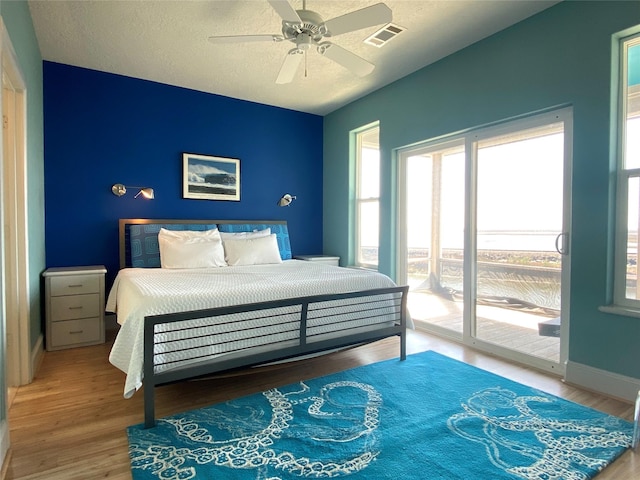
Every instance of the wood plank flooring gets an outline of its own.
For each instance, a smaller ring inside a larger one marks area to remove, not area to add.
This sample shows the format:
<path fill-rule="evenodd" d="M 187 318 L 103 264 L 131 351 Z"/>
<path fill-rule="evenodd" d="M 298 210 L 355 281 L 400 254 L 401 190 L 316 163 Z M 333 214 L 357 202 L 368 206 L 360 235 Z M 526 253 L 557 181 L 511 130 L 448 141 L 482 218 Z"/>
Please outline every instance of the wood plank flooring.
<path fill-rule="evenodd" d="M 477 338 L 483 341 L 520 351 L 522 353 L 558 363 L 560 358 L 560 337 L 540 336 L 537 323 L 550 318 L 539 313 L 514 310 L 498 306 L 478 305 L 476 310 L 477 318 Z M 410 291 L 408 299 L 408 307 L 415 322 L 428 326 L 432 325 L 438 328 L 450 330 L 453 334 L 462 337 L 463 327 L 463 303 L 423 291 Z"/>
<path fill-rule="evenodd" d="M 12 456 L 6 474 L 8 479 L 82 480 L 103 478 L 131 480 L 125 427 L 142 422 L 143 402 L 142 391 L 126 401 L 122 396 L 125 375 L 107 362 L 111 341 L 101 345 L 47 353 L 33 384 L 17 388 L 9 414 Z M 289 364 L 262 368 L 202 381 L 188 382 L 158 388 L 156 398 L 156 410 L 158 418 L 294 382 L 398 356 L 398 340 L 394 338 L 322 357 Z M 565 385 L 555 377 L 515 365 L 418 331 L 410 331 L 408 337 L 408 353 L 432 350 L 559 396 L 631 420 L 633 413 L 633 405 Z M 640 450 L 627 452 L 598 476 L 598 480 L 640 479 Z"/>

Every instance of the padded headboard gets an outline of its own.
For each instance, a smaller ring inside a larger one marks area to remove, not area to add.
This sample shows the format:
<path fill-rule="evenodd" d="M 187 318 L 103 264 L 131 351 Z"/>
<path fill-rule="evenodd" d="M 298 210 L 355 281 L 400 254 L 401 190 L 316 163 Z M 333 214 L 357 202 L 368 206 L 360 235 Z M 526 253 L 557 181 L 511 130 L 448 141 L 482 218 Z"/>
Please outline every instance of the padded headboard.
<path fill-rule="evenodd" d="M 257 221 L 231 220 L 191 220 L 139 219 L 119 219 L 119 236 L 120 268 L 132 267 L 153 268 L 161 266 L 158 239 L 158 234 L 161 228 L 172 230 L 191 230 L 202 231 L 217 228 L 222 232 L 249 232 L 270 228 L 272 233 L 276 235 L 282 260 L 292 259 L 292 255 L 287 225 L 286 221 L 277 220 Z"/>

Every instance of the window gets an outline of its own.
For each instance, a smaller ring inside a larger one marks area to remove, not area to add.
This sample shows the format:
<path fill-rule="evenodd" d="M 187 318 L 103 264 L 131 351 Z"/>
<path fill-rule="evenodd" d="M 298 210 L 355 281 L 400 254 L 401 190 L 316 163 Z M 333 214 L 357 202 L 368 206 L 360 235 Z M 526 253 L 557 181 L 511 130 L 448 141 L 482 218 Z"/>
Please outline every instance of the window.
<path fill-rule="evenodd" d="M 379 127 L 376 126 L 356 133 L 356 206 L 356 265 L 369 268 L 377 268 L 378 264 L 379 230 L 380 176 Z"/>
<path fill-rule="evenodd" d="M 640 282 L 638 282 L 638 235 L 640 224 L 640 34 L 620 39 L 620 52 L 619 99 L 617 121 L 618 186 L 618 233 L 616 253 L 615 286 L 614 298 L 615 304 L 640 310 Z"/>

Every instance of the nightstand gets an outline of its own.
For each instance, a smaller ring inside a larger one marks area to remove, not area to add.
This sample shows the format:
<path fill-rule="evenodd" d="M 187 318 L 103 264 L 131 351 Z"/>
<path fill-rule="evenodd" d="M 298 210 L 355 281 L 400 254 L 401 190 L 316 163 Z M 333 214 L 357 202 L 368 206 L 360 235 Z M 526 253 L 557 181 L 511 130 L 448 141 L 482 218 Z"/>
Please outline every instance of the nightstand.
<path fill-rule="evenodd" d="M 103 265 L 93 266 L 50 268 L 43 273 L 45 281 L 46 323 L 46 347 L 48 351 L 104 343 L 105 339 L 104 313 L 105 307 L 105 277 L 106 269 Z"/>
<path fill-rule="evenodd" d="M 340 258 L 339 256 L 321 255 L 299 255 L 294 257 L 295 259 L 315 262 L 327 264 L 337 266 L 339 266 L 339 262 Z"/>

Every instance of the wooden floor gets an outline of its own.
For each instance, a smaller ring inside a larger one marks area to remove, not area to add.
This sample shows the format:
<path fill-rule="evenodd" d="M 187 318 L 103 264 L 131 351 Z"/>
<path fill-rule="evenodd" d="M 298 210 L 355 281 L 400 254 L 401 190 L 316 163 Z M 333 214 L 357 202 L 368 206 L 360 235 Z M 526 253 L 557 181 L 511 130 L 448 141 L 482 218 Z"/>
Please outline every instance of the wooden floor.
<path fill-rule="evenodd" d="M 142 391 L 127 401 L 122 396 L 124 375 L 108 363 L 109 343 L 102 345 L 47 353 L 34 382 L 17 390 L 9 415 L 12 456 L 7 471 L 7 479 L 85 480 L 101 478 L 131 479 L 125 427 L 142 422 Z M 398 356 L 398 340 L 394 338 L 371 345 L 296 363 L 245 372 L 237 375 L 195 382 L 186 382 L 159 388 L 157 392 L 157 415 L 161 417 L 313 377 Z M 505 362 L 462 346 L 420 332 L 410 331 L 408 338 L 408 353 L 432 350 L 565 398 L 631 420 L 634 408 L 629 404 L 564 385 L 558 378 Z M 640 452 L 628 451 L 599 475 L 597 480 L 614 479 L 640 479 Z"/>

